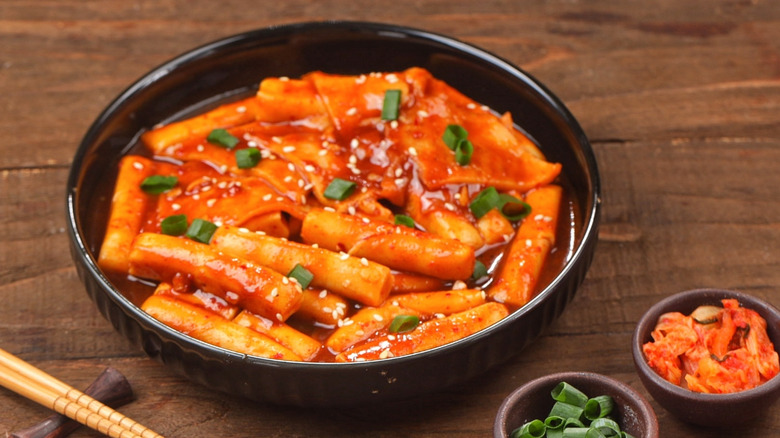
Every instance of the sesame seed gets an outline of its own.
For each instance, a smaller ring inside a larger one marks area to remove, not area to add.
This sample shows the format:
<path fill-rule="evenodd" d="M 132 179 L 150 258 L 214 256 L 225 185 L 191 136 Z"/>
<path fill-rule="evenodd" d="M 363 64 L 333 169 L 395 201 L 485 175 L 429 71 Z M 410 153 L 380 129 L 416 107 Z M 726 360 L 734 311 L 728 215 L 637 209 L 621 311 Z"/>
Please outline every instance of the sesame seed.
<path fill-rule="evenodd" d="M 474 109 L 476 108 L 476 104 L 472 103 L 468 103 L 467 106 L 468 109 Z"/>
<path fill-rule="evenodd" d="M 346 115 L 351 116 L 356 115 L 358 111 L 359 110 L 355 107 L 351 107 L 346 111 Z"/>
<path fill-rule="evenodd" d="M 202 144 L 198 144 L 200 145 L 197 145 L 196 150 L 199 152 L 203 152 L 205 148 L 204 147 Z"/>
<path fill-rule="evenodd" d="M 455 282 L 452 287 L 452 290 L 463 290 L 467 288 L 467 286 L 465 282 L 459 280 Z"/>
<path fill-rule="evenodd" d="M 392 83 L 396 83 L 399 80 L 396 74 L 391 73 L 386 75 L 385 74 L 385 78 L 388 82 Z"/>
<path fill-rule="evenodd" d="M 347 260 L 349 258 L 349 254 L 348 254 L 344 252 L 340 252 L 339 255 L 341 260 Z"/>
<path fill-rule="evenodd" d="M 323 313 L 330 313 L 334 310 L 331 308 L 326 306 L 322 308 Z"/>
<path fill-rule="evenodd" d="M 296 150 L 295 146 L 286 146 L 282 148 L 283 152 L 288 153 L 294 152 Z"/>
<path fill-rule="evenodd" d="M 364 217 L 363 216 L 362 220 L 364 223 L 369 224 L 370 222 L 370 220 L 368 218 Z"/>
<path fill-rule="evenodd" d="M 447 201 L 444 205 L 445 208 L 450 211 L 455 211 L 456 209 L 456 207 L 452 204 L 448 202 Z"/>
<path fill-rule="evenodd" d="M 180 210 L 181 206 L 181 205 L 177 203 L 172 203 L 171 206 L 172 210 L 176 211 Z"/>
<path fill-rule="evenodd" d="M 392 341 L 396 339 L 397 338 L 393 335 L 388 335 L 387 338 L 388 340 Z"/>
<path fill-rule="evenodd" d="M 262 199 L 264 201 L 270 201 L 273 195 L 269 193 L 269 194 L 264 195 Z"/>
<path fill-rule="evenodd" d="M 393 355 L 389 348 L 384 350 L 380 353 L 379 358 L 384 359 L 391 357 L 393 357 Z"/>
<path fill-rule="evenodd" d="M 283 82 L 285 82 L 289 81 L 289 77 L 284 76 L 280 76 L 282 77 L 279 77 L 279 80 Z"/>
<path fill-rule="evenodd" d="M 200 195 L 198 194 L 196 194 L 191 197 L 195 200 L 199 200 L 200 199 Z"/>
<path fill-rule="evenodd" d="M 293 171 L 297 170 L 296 169 L 294 164 L 292 163 L 288 163 L 287 168 L 288 166 L 288 170 Z"/>
<path fill-rule="evenodd" d="M 228 169 L 228 167 L 227 165 L 224 165 L 220 166 L 220 172 L 222 173 L 226 173 Z"/>
<path fill-rule="evenodd" d="M 356 208 L 354 206 L 350 205 L 348 208 L 348 213 L 351 215 L 355 215 L 356 213 Z"/>
<path fill-rule="evenodd" d="M 283 317 L 281 313 L 277 313 L 276 316 L 277 320 L 281 322 L 283 321 Z"/>
<path fill-rule="evenodd" d="M 400 168 L 396 168 L 394 173 L 396 177 L 401 177 L 403 174 L 403 169 L 399 167 Z"/>
<path fill-rule="evenodd" d="M 413 147 L 409 147 L 408 151 L 410 155 L 415 156 L 417 156 L 417 152 L 415 148 Z"/>
<path fill-rule="evenodd" d="M 355 79 L 355 83 L 357 84 L 361 84 L 365 82 L 367 78 L 366 75 L 362 74 L 362 75 Z"/>
<path fill-rule="evenodd" d="M 303 179 L 299 179 L 297 184 L 299 188 L 303 188 L 305 185 L 306 184 L 304 180 Z"/>
<path fill-rule="evenodd" d="M 138 170 L 143 170 L 144 166 L 142 163 L 136 161 L 136 162 L 133 163 L 133 167 Z"/>
<path fill-rule="evenodd" d="M 406 179 L 404 178 L 396 178 L 394 181 L 396 185 L 396 186 L 400 187 L 404 185 L 406 183 Z"/>
<path fill-rule="evenodd" d="M 246 111 L 246 107 L 244 106 L 240 106 L 236 108 L 236 111 L 239 113 L 245 113 Z"/>
<path fill-rule="evenodd" d="M 348 160 L 350 164 L 354 164 L 353 165 L 357 163 L 357 157 L 353 154 L 349 156 Z"/>
<path fill-rule="evenodd" d="M 313 243 L 311 246 L 311 247 L 316 249 L 320 247 L 319 246 L 317 243 Z"/>
<path fill-rule="evenodd" d="M 282 280 L 283 284 L 289 284 L 289 277 L 285 277 L 287 276 L 283 277 Z"/>
<path fill-rule="evenodd" d="M 423 110 L 418 110 L 417 115 L 421 118 L 425 118 L 429 116 L 429 114 L 427 111 Z"/>
<path fill-rule="evenodd" d="M 358 139 L 355 138 L 351 140 L 350 145 L 351 148 L 357 148 L 359 146 L 359 142 Z"/>
<path fill-rule="evenodd" d="M 373 317 L 375 320 L 380 322 L 384 320 L 384 317 L 383 319 L 382 315 L 377 314 L 373 314 Z"/>
<path fill-rule="evenodd" d="M 390 122 L 390 127 L 393 129 L 397 129 L 398 127 L 398 122 L 395 120 L 394 120 Z"/>
<path fill-rule="evenodd" d="M 292 181 L 294 176 L 288 175 L 282 180 L 286 183 L 288 183 Z"/>
<path fill-rule="evenodd" d="M 281 143 L 282 141 L 282 139 L 280 137 L 276 136 L 272 136 L 272 141 L 275 143 Z"/>
<path fill-rule="evenodd" d="M 279 195 L 276 199 L 277 202 L 282 202 L 286 199 L 284 197 L 280 196 Z"/>
<path fill-rule="evenodd" d="M 256 148 L 258 145 L 258 143 L 253 140 L 249 140 L 247 144 L 249 147 Z"/>
<path fill-rule="evenodd" d="M 326 206 L 327 207 L 323 207 L 323 210 L 330 212 L 336 212 L 336 210 L 334 208 Z"/>
<path fill-rule="evenodd" d="M 316 170 L 314 166 L 308 164 L 304 166 L 304 169 L 308 172 L 314 172 Z"/>
<path fill-rule="evenodd" d="M 324 156 L 326 155 L 328 151 L 325 149 L 323 149 L 318 152 L 319 157 L 320 156 Z"/>
<path fill-rule="evenodd" d="M 326 290 L 322 290 L 319 294 L 319 298 L 323 299 L 327 297 L 328 293 L 328 291 Z"/>
<path fill-rule="evenodd" d="M 217 185 L 218 188 L 222 189 L 226 188 L 227 184 L 227 182 L 225 181 L 220 181 Z"/>
<path fill-rule="evenodd" d="M 368 260 L 364 257 L 360 259 L 361 264 L 365 266 L 368 266 L 369 264 Z"/>
<path fill-rule="evenodd" d="M 212 206 L 216 203 L 216 199 L 214 198 L 207 200 L 207 202 L 206 202 L 208 207 L 214 207 Z"/>

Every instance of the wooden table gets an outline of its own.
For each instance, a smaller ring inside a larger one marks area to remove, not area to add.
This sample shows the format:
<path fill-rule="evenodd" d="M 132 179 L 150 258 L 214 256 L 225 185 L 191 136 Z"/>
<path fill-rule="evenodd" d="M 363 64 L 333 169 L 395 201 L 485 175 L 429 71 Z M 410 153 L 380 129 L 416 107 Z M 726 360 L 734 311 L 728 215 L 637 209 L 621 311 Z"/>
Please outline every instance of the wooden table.
<path fill-rule="evenodd" d="M 79 388 L 87 385 L 106 366 L 116 367 L 130 379 L 138 399 L 121 412 L 169 437 L 234 436 L 489 437 L 494 415 L 503 398 L 514 388 L 532 378 L 556 371 L 587 370 L 612 376 L 647 394 L 635 374 L 629 348 L 634 323 L 645 309 L 670 293 L 703 286 L 738 289 L 780 305 L 780 277 L 777 244 L 780 240 L 780 8 L 773 0 L 632 1 L 521 1 L 404 0 L 360 2 L 354 0 L 261 2 L 236 0 L 128 2 L 3 0 L 0 4 L 0 196 L 0 346 Z M 112 329 L 88 299 L 71 263 L 65 231 L 64 188 L 71 159 L 84 132 L 108 101 L 147 70 L 192 47 L 228 35 L 268 25 L 322 19 L 372 20 L 407 25 L 447 34 L 490 50 L 522 67 L 550 87 L 569 106 L 594 144 L 603 181 L 603 223 L 594 263 L 574 302 L 544 336 L 509 362 L 465 384 L 430 396 L 380 407 L 312 410 L 258 404 L 208 391 L 181 378 L 145 356 Z M 0 388 L 0 435 L 25 427 L 50 414 L 46 409 Z M 681 423 L 653 401 L 663 437 L 729 437 L 733 431 L 709 430 Z M 780 405 L 742 432 L 762 436 L 780 435 Z M 82 428 L 72 436 L 100 436 Z"/>

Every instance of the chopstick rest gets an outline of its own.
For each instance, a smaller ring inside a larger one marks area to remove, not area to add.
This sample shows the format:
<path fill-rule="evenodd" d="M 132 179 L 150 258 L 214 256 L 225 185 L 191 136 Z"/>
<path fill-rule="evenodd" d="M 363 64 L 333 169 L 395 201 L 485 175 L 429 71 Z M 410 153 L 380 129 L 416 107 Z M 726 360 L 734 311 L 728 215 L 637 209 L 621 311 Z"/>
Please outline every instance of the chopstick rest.
<path fill-rule="evenodd" d="M 162 436 L 87 395 L 77 390 L 23 361 L 4 350 L 0 349 L 0 384 L 13 391 L 55 411 L 113 438 L 163 438 Z"/>
<path fill-rule="evenodd" d="M 114 408 L 121 406 L 133 400 L 133 394 L 131 386 L 123 374 L 111 367 L 107 367 L 84 391 L 84 393 Z M 78 427 L 78 423 L 60 414 L 54 414 L 34 425 L 11 434 L 8 438 L 61 438 L 66 436 Z"/>

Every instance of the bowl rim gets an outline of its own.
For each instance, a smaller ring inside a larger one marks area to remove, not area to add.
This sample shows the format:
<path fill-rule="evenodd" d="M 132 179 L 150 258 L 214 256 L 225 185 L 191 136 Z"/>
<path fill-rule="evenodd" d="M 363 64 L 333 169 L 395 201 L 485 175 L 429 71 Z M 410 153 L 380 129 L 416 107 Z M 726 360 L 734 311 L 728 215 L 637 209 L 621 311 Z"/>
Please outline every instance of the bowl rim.
<path fill-rule="evenodd" d="M 638 408 L 638 413 L 641 417 L 641 422 L 647 429 L 645 438 L 657 438 L 659 434 L 659 426 L 656 413 L 649 402 L 640 392 L 629 385 L 615 378 L 599 373 L 588 371 L 563 371 L 538 377 L 528 381 L 516 388 L 505 397 L 497 412 L 494 423 L 494 437 L 507 437 L 513 432 L 507 430 L 506 420 L 517 401 L 529 393 L 552 387 L 565 380 L 576 387 L 577 384 L 571 382 L 587 380 L 600 383 L 616 392 L 631 396 L 627 398 L 635 401 Z"/>
<path fill-rule="evenodd" d="M 88 128 L 75 153 L 67 180 L 66 207 L 68 236 L 77 249 L 77 256 L 111 301 L 146 328 L 163 333 L 168 337 L 193 349 L 230 360 L 293 368 L 355 369 L 382 368 L 389 362 L 398 363 L 413 361 L 436 354 L 443 350 L 456 350 L 502 330 L 514 320 L 538 307 L 575 268 L 586 255 L 587 243 L 598 238 L 598 224 L 601 211 L 601 183 L 594 151 L 581 126 L 559 98 L 549 91 L 546 86 L 515 65 L 492 53 L 476 46 L 442 34 L 405 26 L 367 21 L 326 20 L 291 23 L 254 29 L 221 38 L 190 49 L 149 70 L 115 97 Z M 328 29 L 365 32 L 378 36 L 433 43 L 442 47 L 462 52 L 496 68 L 525 84 L 560 117 L 577 140 L 591 187 L 588 197 L 590 208 L 583 211 L 581 237 L 559 273 L 528 303 L 493 325 L 469 336 L 432 349 L 403 356 L 353 363 L 311 362 L 298 362 L 247 355 L 206 343 L 175 330 L 148 315 L 116 289 L 99 267 L 85 240 L 78 212 L 78 186 L 80 170 L 92 144 L 106 122 L 125 105 L 126 101 L 156 82 L 195 61 L 212 56 L 216 51 L 253 40 Z"/>
<path fill-rule="evenodd" d="M 642 382 L 649 391 L 657 390 L 665 392 L 689 402 L 703 403 L 718 402 L 737 402 L 741 400 L 757 398 L 777 394 L 780 389 L 780 374 L 758 386 L 750 389 L 731 393 L 717 394 L 695 392 L 681 387 L 664 379 L 649 366 L 642 350 L 642 345 L 649 341 L 650 333 L 655 326 L 660 315 L 667 312 L 685 310 L 679 308 L 680 303 L 693 298 L 700 298 L 700 304 L 714 303 L 724 298 L 734 298 L 738 300 L 741 306 L 755 311 L 769 323 L 771 319 L 780 322 L 780 310 L 771 304 L 757 297 L 735 290 L 712 288 L 698 288 L 675 293 L 661 300 L 649 308 L 642 316 L 636 325 L 632 339 L 632 354 L 637 371 L 643 377 Z M 772 339 L 776 352 L 780 343 L 780 339 Z"/>

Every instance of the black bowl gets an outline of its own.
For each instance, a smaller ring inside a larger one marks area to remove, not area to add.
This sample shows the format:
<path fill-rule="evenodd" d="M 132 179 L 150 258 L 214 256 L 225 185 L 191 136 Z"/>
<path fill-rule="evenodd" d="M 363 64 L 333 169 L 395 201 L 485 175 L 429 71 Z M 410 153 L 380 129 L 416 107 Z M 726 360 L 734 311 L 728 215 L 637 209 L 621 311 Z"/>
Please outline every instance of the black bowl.
<path fill-rule="evenodd" d="M 709 394 L 694 392 L 668 382 L 659 375 L 647 364 L 642 349 L 642 345 L 653 340 L 651 334 L 660 316 L 668 312 L 680 312 L 687 315 L 701 305 L 710 305 L 721 306 L 721 299 L 737 299 L 741 306 L 755 311 L 767 321 L 767 333 L 776 350 L 780 347 L 780 310 L 764 301 L 750 295 L 735 291 L 716 289 L 697 289 L 683 292 L 670 296 L 658 302 L 645 313 L 637 324 L 632 341 L 632 353 L 637 372 L 643 384 L 652 397 L 665 409 L 681 420 L 698 425 L 711 427 L 732 426 L 747 422 L 766 412 L 780 396 L 780 374 L 754 389 L 726 394 Z"/>
<path fill-rule="evenodd" d="M 347 22 L 315 22 L 268 28 L 232 36 L 192 50 L 149 72 L 113 101 L 88 130 L 74 158 L 67 188 L 67 215 L 72 254 L 80 276 L 92 300 L 116 329 L 150 355 L 196 382 L 212 388 L 258 400 L 291 405 L 331 406 L 401 399 L 433 391 L 467 380 L 516 354 L 562 313 L 584 278 L 595 249 L 600 208 L 598 172 L 594 154 L 583 131 L 564 105 L 539 82 L 509 63 L 485 51 L 450 38 L 418 30 L 384 24 Z M 102 237 L 109 200 L 103 187 L 111 181 L 111 169 L 144 129 L 171 119 L 206 102 L 217 103 L 255 89 L 262 78 L 269 76 L 298 76 L 314 70 L 347 74 L 400 70 L 413 66 L 423 67 L 471 97 L 499 112 L 511 111 L 517 122 L 538 142 L 549 160 L 561 163 L 576 209 L 571 251 L 566 256 L 561 269 L 538 296 L 527 305 L 486 330 L 445 346 L 413 355 L 363 363 L 297 363 L 251 357 L 212 346 L 176 332 L 143 312 L 122 294 L 97 267 L 96 256 Z"/>
<path fill-rule="evenodd" d="M 554 403 L 550 392 L 561 382 L 566 382 L 575 387 L 590 397 L 605 395 L 612 397 L 615 402 L 615 408 L 610 416 L 620 425 L 622 430 L 638 438 L 659 438 L 659 429 L 656 414 L 644 397 L 631 387 L 619 381 L 604 375 L 588 372 L 562 372 L 535 379 L 519 387 L 506 397 L 499 409 L 494 422 L 494 438 L 507 438 L 516 429 L 528 422 L 538 419 L 543 421 L 547 416 Z"/>

